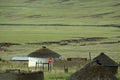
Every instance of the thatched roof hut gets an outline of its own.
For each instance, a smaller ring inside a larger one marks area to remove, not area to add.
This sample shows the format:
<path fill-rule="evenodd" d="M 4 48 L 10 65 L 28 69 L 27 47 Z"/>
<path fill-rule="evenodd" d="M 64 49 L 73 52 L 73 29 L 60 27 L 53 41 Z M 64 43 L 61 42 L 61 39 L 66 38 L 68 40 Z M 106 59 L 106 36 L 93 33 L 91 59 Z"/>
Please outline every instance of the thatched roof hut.
<path fill-rule="evenodd" d="M 51 59 L 52 57 L 52 65 L 53 63 L 54 58 L 55 59 L 59 60 L 61 57 L 61 55 L 45 47 L 42 48 L 37 50 L 33 52 L 28 55 L 29 59 L 28 67 L 29 65 L 29 67 L 33 67 L 37 65 L 37 63 L 40 67 L 41 66 L 45 63 L 48 63 L 50 57 Z"/>
<path fill-rule="evenodd" d="M 115 75 L 116 73 L 115 71 L 114 73 L 114 68 L 115 70 L 117 69 L 113 67 L 119 66 L 116 64 L 118 63 L 116 63 L 107 56 L 106 55 L 102 53 L 101 55 L 100 53 L 100 55 L 93 59 L 93 61 L 92 61 L 87 64 L 82 68 L 70 76 L 67 80 L 118 80 Z M 101 56 L 103 56 L 103 61 L 105 59 L 106 61 L 107 59 L 109 63 L 108 64 L 107 66 L 105 63 L 104 61 L 102 65 L 102 61 L 100 61 L 102 58 Z"/>

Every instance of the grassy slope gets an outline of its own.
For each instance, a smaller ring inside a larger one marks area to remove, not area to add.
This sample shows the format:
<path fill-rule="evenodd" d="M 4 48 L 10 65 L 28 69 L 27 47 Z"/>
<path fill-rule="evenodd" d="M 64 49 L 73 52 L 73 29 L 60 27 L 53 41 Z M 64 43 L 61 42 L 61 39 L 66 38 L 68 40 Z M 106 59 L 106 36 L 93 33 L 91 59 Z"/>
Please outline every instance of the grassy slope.
<path fill-rule="evenodd" d="M 0 0 L 0 24 L 70 24 L 91 25 L 89 24 L 95 25 L 100 24 L 98 25 L 111 24 L 120 24 L 120 14 L 120 9 L 119 5 L 120 1 L 118 0 L 106 0 L 108 1 L 100 0 L 90 0 L 92 1 L 86 0 Z M 4 26 L 0 25 L 0 42 L 14 42 L 18 43 L 35 42 L 49 41 L 53 41 L 53 40 L 57 41 L 61 40 L 70 39 L 78 37 L 107 37 L 109 38 L 105 41 L 110 41 L 114 42 L 115 41 L 120 41 L 118 40 L 120 39 L 115 37 L 119 36 L 120 32 L 119 28 L 117 28 L 97 27 L 73 26 L 66 27 L 62 26 L 63 27 L 59 26 L 58 27 L 54 26 L 40 26 L 42 27 L 36 26 L 35 29 L 33 25 L 28 27 L 24 26 L 21 27 L 15 26 L 8 27 L 10 26 Z M 90 46 L 84 49 L 79 46 L 77 46 L 76 51 L 76 55 L 74 56 L 78 56 L 80 51 L 80 48 L 83 53 L 87 53 L 92 51 L 96 53 L 103 51 L 114 53 L 114 52 L 118 54 L 119 52 L 119 44 L 116 44 L 112 45 L 100 45 Z M 58 47 L 59 50 L 56 51 L 60 52 L 61 49 L 63 49 L 63 56 L 65 57 L 69 57 L 68 52 L 72 53 L 76 50 L 73 50 L 73 52 L 68 51 L 74 47 L 70 45 L 71 46 L 66 46 L 68 47 L 67 52 L 64 52 L 65 47 Z M 17 55 L 23 51 L 25 54 L 23 55 L 26 55 L 26 51 L 29 47 L 24 46 L 25 50 L 19 51 L 19 50 L 16 52 L 16 47 L 13 47 L 13 52 L 6 52 L 9 53 L 13 53 L 11 54 L 18 53 Z M 34 49 L 30 49 L 28 52 L 32 51 Z M 118 46 L 115 50 L 114 49 L 115 46 Z M 9 56 L 5 59 L 9 59 L 11 56 L 9 58 Z M 99 46 L 97 51 L 96 47 Z M 57 48 L 53 46 L 52 46 L 52 48 Z M 7 57 L 5 56 L 2 54 L 3 57 Z M 107 47 L 108 48 L 103 48 L 103 47 Z"/>
<path fill-rule="evenodd" d="M 84 0 L 9 0 L 0 0 L 0 23 L 12 23 L 14 24 L 19 23 L 23 24 L 22 23 L 28 24 L 31 23 L 36 24 L 40 23 L 45 24 L 49 23 L 50 25 L 51 23 L 53 24 L 57 23 L 62 24 L 119 24 L 120 17 L 119 12 L 120 14 L 120 8 L 118 4 L 120 3 L 120 1 L 118 0 L 110 0 L 106 1 L 102 0 L 90 0 L 92 1 Z"/>
<path fill-rule="evenodd" d="M 111 24 L 119 24 L 119 12 L 120 14 L 119 8 L 120 10 L 119 4 L 120 0 L 112 0 L 106 1 L 102 0 L 96 1 L 98 0 L 90 0 L 92 1 L 86 0 L 0 0 L 0 24 L 49 24 L 75 24 L 91 25 L 89 24 L 95 25 L 100 24 L 98 25 Z M 108 42 L 109 41 L 113 42 L 115 41 L 116 42 L 120 40 L 119 38 L 115 38 L 119 36 L 120 32 L 119 28 L 115 28 L 109 27 L 110 28 L 105 27 L 81 26 L 71 26 L 67 27 L 63 26 L 40 26 L 42 27 L 36 26 L 34 29 L 34 26 L 8 26 L 4 26 L 0 25 L 0 42 L 9 42 L 22 43 L 35 42 L 52 41 L 56 41 L 83 37 L 106 37 L 109 39 L 103 40 L 104 43 L 104 41 Z M 103 51 L 109 53 L 111 54 L 109 55 L 114 55 L 111 53 L 115 53 L 115 57 L 119 52 L 119 44 L 115 44 L 109 45 L 110 44 L 102 45 L 94 45 L 86 46 L 85 48 L 78 45 L 84 44 L 85 43 L 81 43 L 79 44 L 69 45 L 65 47 L 63 46 L 55 46 L 51 45 L 50 47 L 56 50 L 61 53 L 64 57 L 69 57 L 73 56 L 68 53 L 73 54 L 74 52 L 74 56 L 79 56 L 84 57 L 88 55 L 88 52 L 93 52 L 94 54 L 92 55 L 96 56 L 99 52 Z M 10 59 L 13 55 L 25 55 L 29 53 L 37 48 L 39 48 L 39 44 L 37 47 L 23 46 L 11 47 L 7 49 L 11 51 L 1 53 L 12 53 L 8 56 L 5 56 L 5 54 L 0 54 L 2 58 L 6 59 Z M 113 58 L 117 60 L 119 56 Z M 21 53 L 23 54 L 18 54 Z"/>
<path fill-rule="evenodd" d="M 66 0 L 0 0 L 0 24 L 70 24 L 91 25 L 95 25 L 100 24 L 98 25 L 111 24 L 120 24 L 120 1 L 118 0 Z M 120 63 L 120 57 L 119 53 L 120 51 L 120 47 L 119 43 L 117 44 L 98 44 L 101 42 L 116 42 L 120 40 L 120 38 L 115 38 L 118 37 L 120 33 L 120 29 L 118 28 L 108 27 L 110 28 L 104 27 L 95 27 L 91 26 L 91 27 L 80 26 L 76 26 L 72 27 L 72 26 L 68 27 L 62 26 L 57 27 L 55 26 L 40 26 L 42 27 L 36 26 L 34 29 L 34 26 L 18 26 L 4 26 L 0 25 L 0 42 L 13 42 L 17 43 L 36 42 L 40 42 L 48 40 L 53 41 L 53 40 L 57 41 L 62 40 L 75 38 L 82 37 L 105 37 L 109 38 L 101 41 L 89 42 L 83 42 L 75 44 L 70 44 L 65 46 L 55 45 L 48 45 L 49 48 L 59 53 L 63 56 L 63 59 L 67 57 L 87 57 L 88 59 L 88 53 L 91 52 L 92 54 L 92 58 L 96 56 L 101 52 L 104 52 L 116 61 Z M 26 45 L 22 44 L 24 45 L 19 45 L 8 47 L 4 47 L 8 50 L 6 52 L 2 51 L 0 51 L 0 56 L 2 59 L 9 60 L 11 57 L 16 56 L 25 56 L 31 52 L 35 50 L 40 48 L 40 45 Z M 47 76 L 45 73 L 45 78 L 46 80 L 50 80 L 50 76 L 54 76 L 54 74 L 52 75 L 48 73 Z M 90 44 L 93 43 L 99 43 L 95 45 L 91 45 L 81 46 L 79 45 L 86 44 Z M 62 75 L 58 73 L 55 75 L 59 76 L 66 77 L 66 75 Z M 1 68 L 6 69 L 6 65 Z"/>
<path fill-rule="evenodd" d="M 83 25 L 92 25 L 117 24 L 119 25 L 120 23 L 119 12 L 120 14 L 119 0 L 110 0 L 106 1 L 102 0 L 90 0 L 92 1 L 86 0 L 0 0 L 0 24 L 71 24 L 78 25 L 76 24 Z M 34 28 L 34 30 L 32 26 L 29 26 L 29 28 L 25 26 L 18 28 L 17 27 L 19 26 L 16 26 L 8 28 L 10 26 L 4 26 L 0 25 L 0 41 L 3 42 L 20 42 L 18 43 L 27 42 L 39 42 L 47 40 L 56 40 L 67 39 L 75 37 L 97 37 L 95 36 L 106 37 L 119 36 L 119 29 L 114 29 L 110 28 L 108 31 L 106 27 L 104 31 L 103 29 L 105 28 L 94 28 L 96 27 L 86 28 L 81 26 L 75 27 L 74 31 L 73 30 L 74 27 L 64 28 L 63 29 L 64 25 L 62 28 L 54 28 L 54 26 L 53 26 L 49 28 L 49 26 L 47 27 L 41 26 L 40 28 L 38 27 Z M 113 33 L 109 33 L 112 31 L 113 31 Z"/>
<path fill-rule="evenodd" d="M 55 27 L 57 26 L 45 26 L 47 27 L 43 26 L 39 27 L 39 26 L 34 28 L 34 26 L 24 27 L 26 26 L 19 27 L 15 26 L 17 27 L 7 27 L 3 26 L 5 27 L 0 27 L 0 42 L 8 42 L 23 43 L 36 42 L 40 43 L 38 42 L 51 41 L 58 41 L 67 39 L 71 39 L 85 37 L 103 37 L 114 38 L 118 36 L 119 36 L 120 32 L 119 28 L 117 28 L 109 27 L 109 29 L 106 27 L 89 27 L 77 26 L 71 27 L 73 26 L 66 27 L 64 26 L 60 27 L 62 26 Z"/>

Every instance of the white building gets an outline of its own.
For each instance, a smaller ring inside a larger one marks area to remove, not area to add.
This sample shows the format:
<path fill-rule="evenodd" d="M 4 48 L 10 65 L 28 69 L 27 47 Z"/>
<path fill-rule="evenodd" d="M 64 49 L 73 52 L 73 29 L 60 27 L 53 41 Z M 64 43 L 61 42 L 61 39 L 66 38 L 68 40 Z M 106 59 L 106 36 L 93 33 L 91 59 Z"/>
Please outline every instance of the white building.
<path fill-rule="evenodd" d="M 29 60 L 28 65 L 28 67 L 34 67 L 38 65 L 39 66 L 43 66 L 41 65 L 49 63 L 49 59 L 52 58 L 52 61 L 51 63 L 52 65 L 54 61 L 53 60 L 56 59 L 60 59 L 61 57 L 62 56 L 57 53 L 45 47 L 42 48 L 37 50 L 33 52 L 28 55 L 29 59 L 27 60 Z"/>

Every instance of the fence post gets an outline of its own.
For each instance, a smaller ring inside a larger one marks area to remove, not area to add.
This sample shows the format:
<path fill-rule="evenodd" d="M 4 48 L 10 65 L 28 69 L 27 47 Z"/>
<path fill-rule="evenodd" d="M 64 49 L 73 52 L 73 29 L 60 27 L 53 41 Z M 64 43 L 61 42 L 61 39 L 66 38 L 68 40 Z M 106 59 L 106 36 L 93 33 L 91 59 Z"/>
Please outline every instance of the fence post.
<path fill-rule="evenodd" d="M 64 65 L 64 72 L 67 73 L 68 73 L 68 66 Z"/>

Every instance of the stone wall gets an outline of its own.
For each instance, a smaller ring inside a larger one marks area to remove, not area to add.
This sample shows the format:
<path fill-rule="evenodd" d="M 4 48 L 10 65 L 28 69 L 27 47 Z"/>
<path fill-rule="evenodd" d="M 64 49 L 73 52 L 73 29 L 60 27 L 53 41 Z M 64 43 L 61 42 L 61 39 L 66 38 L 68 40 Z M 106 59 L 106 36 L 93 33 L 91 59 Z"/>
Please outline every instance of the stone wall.
<path fill-rule="evenodd" d="M 0 73 L 0 80 L 44 80 L 44 75 L 42 71 L 38 71 L 40 72 L 36 72 L 24 73 L 6 73 L 8 72 L 4 73 Z"/>

